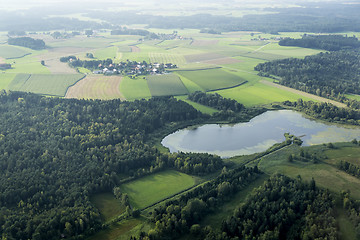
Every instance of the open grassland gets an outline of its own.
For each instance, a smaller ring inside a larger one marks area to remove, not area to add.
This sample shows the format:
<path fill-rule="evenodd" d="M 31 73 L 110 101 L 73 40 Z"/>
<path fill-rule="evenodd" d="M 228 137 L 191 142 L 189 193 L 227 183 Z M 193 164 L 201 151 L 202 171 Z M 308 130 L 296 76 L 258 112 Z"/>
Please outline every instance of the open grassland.
<path fill-rule="evenodd" d="M 8 88 L 8 86 L 13 79 L 15 78 L 16 74 L 6 73 L 0 73 L 0 90 L 3 89 L 7 90 Z"/>
<path fill-rule="evenodd" d="M 75 85 L 70 87 L 67 92 L 65 98 L 89 99 L 104 99 L 106 100 L 119 98 L 124 100 L 125 99 L 120 90 L 120 84 L 123 77 L 117 76 L 90 75 L 88 75 L 83 79 L 77 82 Z"/>
<path fill-rule="evenodd" d="M 158 173 L 147 176 L 122 185 L 120 187 L 122 192 L 129 195 L 130 202 L 132 206 L 138 209 L 144 208 L 165 198 L 191 187 L 195 184 L 195 179 L 189 175 L 172 170 L 162 172 Z"/>
<path fill-rule="evenodd" d="M 94 56 L 98 59 L 105 59 L 109 58 L 111 59 L 115 59 L 118 55 L 117 56 L 118 47 L 114 46 L 110 46 L 112 47 L 109 47 L 101 49 L 95 51 Z"/>
<path fill-rule="evenodd" d="M 259 169 L 268 174 L 281 173 L 294 178 L 300 175 L 304 180 L 309 181 L 313 178 L 318 186 L 327 188 L 336 193 L 338 193 L 342 190 L 350 190 L 352 197 L 360 200 L 360 190 L 358 186 L 360 185 L 360 179 L 359 179 L 339 170 L 335 167 L 329 164 L 322 162 L 315 164 L 311 162 L 294 161 L 290 163 L 287 159 L 290 154 L 299 154 L 300 150 L 300 147 L 293 145 L 277 151 L 262 158 L 258 164 Z M 327 147 L 322 145 L 311 147 L 306 147 L 306 151 L 315 151 L 311 149 L 317 148 L 316 151 L 321 152 L 328 149 Z"/>
<path fill-rule="evenodd" d="M 150 54 L 149 52 L 150 62 L 155 63 L 170 63 L 178 65 L 176 66 L 181 66 L 185 64 L 186 62 L 185 57 L 179 54 L 157 53 L 153 52 L 152 52 Z"/>
<path fill-rule="evenodd" d="M 360 147 L 356 145 L 350 146 L 352 145 L 344 147 L 343 147 L 336 149 L 330 149 L 326 151 L 325 152 L 326 156 L 329 158 L 324 161 L 326 162 L 336 166 L 340 161 L 345 161 L 351 163 L 360 167 Z"/>
<path fill-rule="evenodd" d="M 185 102 L 189 104 L 199 111 L 206 114 L 210 114 L 210 115 L 214 113 L 219 112 L 219 110 L 203 105 L 192 101 L 187 99 L 187 95 L 185 96 L 177 96 L 176 98 Z"/>
<path fill-rule="evenodd" d="M 296 101 L 301 98 L 307 101 L 313 99 L 291 92 L 274 87 L 266 85 L 260 82 L 253 81 L 240 86 L 235 88 L 218 91 L 216 92 L 224 97 L 234 99 L 239 102 L 247 106 L 251 106 L 267 104 L 274 102 L 280 102 L 288 100 L 291 101 Z M 259 77 L 253 74 L 253 78 L 257 78 Z M 243 77 L 247 80 L 248 78 Z"/>
<path fill-rule="evenodd" d="M 122 205 L 120 200 L 116 199 L 112 193 L 102 193 L 94 195 L 90 199 L 90 200 L 95 207 L 99 210 L 103 220 L 104 221 L 106 222 L 121 214 L 125 212 L 125 207 L 123 206 Z"/>
<path fill-rule="evenodd" d="M 14 46 L 4 45 L 0 45 L 0 57 L 7 59 L 11 59 L 20 58 L 25 56 L 29 54 L 31 54 L 31 50 L 26 49 L 26 48 Z"/>
<path fill-rule="evenodd" d="M 194 54 L 190 55 L 185 55 L 185 57 L 186 61 L 191 63 L 192 62 L 199 62 L 212 60 L 217 59 L 221 59 L 227 56 L 221 54 L 209 52 L 209 53 Z"/>
<path fill-rule="evenodd" d="M 176 75 L 180 77 L 181 80 L 187 89 L 189 93 L 192 93 L 198 91 L 204 91 L 204 89 L 203 89 L 198 85 L 192 81 L 183 76 L 179 75 L 181 74 L 175 73 Z"/>
<path fill-rule="evenodd" d="M 99 37 L 90 37 L 78 36 L 73 38 L 54 41 L 50 43 L 46 43 L 51 47 L 78 47 L 95 49 L 98 48 L 104 48 L 110 46 L 113 41 L 114 43 L 114 39 L 111 39 Z"/>
<path fill-rule="evenodd" d="M 174 74 L 165 74 L 161 75 L 151 75 L 146 77 L 149 88 L 150 91 L 152 96 L 164 96 L 177 95 L 181 95 L 188 94 L 187 88 L 184 85 L 178 76 Z"/>
<path fill-rule="evenodd" d="M 188 71 L 182 71 L 176 72 L 179 74 L 192 81 L 203 89 L 207 91 L 220 89 L 233 87 L 241 84 L 247 81 L 240 77 L 233 74 L 227 72 L 221 69 L 210 69 L 210 70 Z"/>
<path fill-rule="evenodd" d="M 142 78 L 138 78 L 132 79 L 128 77 L 124 77 L 120 84 L 120 91 L 127 100 L 132 100 L 145 98 L 149 98 L 152 96 L 151 95 L 146 79 Z"/>
<path fill-rule="evenodd" d="M 62 97 L 65 96 L 68 87 L 74 84 L 78 81 L 84 77 L 84 75 L 78 74 L 60 74 L 56 75 L 40 74 L 18 74 L 14 79 L 8 86 L 9 90 L 16 91 L 30 92 L 34 93 L 54 96 L 58 96 Z"/>

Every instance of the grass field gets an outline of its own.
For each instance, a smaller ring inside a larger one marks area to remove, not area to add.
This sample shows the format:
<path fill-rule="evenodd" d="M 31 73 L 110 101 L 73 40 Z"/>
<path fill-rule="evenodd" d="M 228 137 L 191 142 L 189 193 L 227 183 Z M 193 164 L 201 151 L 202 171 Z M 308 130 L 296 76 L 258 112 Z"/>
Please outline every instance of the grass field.
<path fill-rule="evenodd" d="M 101 49 L 95 51 L 94 56 L 98 59 L 105 59 L 109 58 L 111 59 L 115 59 L 117 56 L 118 47 L 114 46 L 110 46 L 112 47 L 109 47 Z"/>
<path fill-rule="evenodd" d="M 0 45 L 0 57 L 2 57 L 8 59 L 20 58 L 26 55 L 31 54 L 31 51 L 26 49 L 26 48 L 12 46 L 6 45 Z"/>
<path fill-rule="evenodd" d="M 151 52 L 150 54 L 149 52 L 150 61 L 154 63 L 170 63 L 175 64 L 180 67 L 186 63 L 185 57 L 179 54 L 160 53 L 155 52 Z"/>
<path fill-rule="evenodd" d="M 174 74 L 166 74 L 164 75 L 151 75 L 146 77 L 149 88 L 150 91 L 152 96 L 164 96 L 177 95 L 181 95 L 188 94 L 188 91 L 178 76 Z"/>
<path fill-rule="evenodd" d="M 344 161 L 354 164 L 360 167 L 360 149 L 357 145 L 351 146 L 352 145 L 349 146 L 336 149 L 330 149 L 324 152 L 328 158 L 324 161 L 326 162 L 336 166 L 341 160 Z"/>
<path fill-rule="evenodd" d="M 214 113 L 219 112 L 219 110 L 203 105 L 200 104 L 189 100 L 187 99 L 187 95 L 185 96 L 177 96 L 176 98 L 185 102 L 189 104 L 199 111 L 206 114 L 210 114 L 210 115 Z"/>
<path fill-rule="evenodd" d="M 102 193 L 94 195 L 90 199 L 90 200 L 98 210 L 99 210 L 103 220 L 104 221 L 106 222 L 121 214 L 125 211 L 125 207 L 121 205 L 121 204 L 120 200 L 116 199 L 112 193 Z"/>
<path fill-rule="evenodd" d="M 132 206 L 138 209 L 141 209 L 179 192 L 188 188 L 195 184 L 195 179 L 192 177 L 186 174 L 171 170 L 158 173 L 147 176 L 122 185 L 120 187 L 122 192 L 129 195 L 130 202 Z"/>
<path fill-rule="evenodd" d="M 62 97 L 65 96 L 68 87 L 74 84 L 82 78 L 84 77 L 84 75 L 78 74 L 60 74 L 56 75 L 38 74 L 18 74 L 14 79 L 8 86 L 9 90 L 29 92 L 41 94 L 54 96 L 58 96 Z"/>
<path fill-rule="evenodd" d="M 281 150 L 268 155 L 262 158 L 258 165 L 259 169 L 268 174 L 281 173 L 294 178 L 300 175 L 304 180 L 309 181 L 313 178 L 315 179 L 317 185 L 321 187 L 327 188 L 336 193 L 338 193 L 342 190 L 350 190 L 352 197 L 360 200 L 360 190 L 358 186 L 360 186 L 360 179 L 354 177 L 344 172 L 329 164 L 320 162 L 321 163 L 316 164 L 309 162 L 293 161 L 295 162 L 288 162 L 287 157 L 291 154 L 299 154 L 300 150 L 300 147 L 292 145 Z M 325 146 L 321 145 L 303 148 L 309 151 L 323 152 L 329 149 Z"/>
<path fill-rule="evenodd" d="M 242 78 L 233 74 L 227 72 L 221 69 L 210 69 L 210 70 L 188 71 L 181 71 L 177 72 L 177 73 L 186 78 L 192 81 L 206 91 L 219 89 L 232 87 L 240 84 L 245 82 L 246 81 Z"/>
<path fill-rule="evenodd" d="M 151 95 L 146 79 L 140 78 L 132 79 L 128 77 L 124 77 L 120 84 L 120 91 L 124 96 L 127 100 L 132 100 L 145 98 L 149 98 L 152 96 Z"/>
<path fill-rule="evenodd" d="M 0 90 L 3 89 L 8 89 L 8 86 L 13 79 L 15 78 L 16 74 L 8 73 L 0 73 Z"/>

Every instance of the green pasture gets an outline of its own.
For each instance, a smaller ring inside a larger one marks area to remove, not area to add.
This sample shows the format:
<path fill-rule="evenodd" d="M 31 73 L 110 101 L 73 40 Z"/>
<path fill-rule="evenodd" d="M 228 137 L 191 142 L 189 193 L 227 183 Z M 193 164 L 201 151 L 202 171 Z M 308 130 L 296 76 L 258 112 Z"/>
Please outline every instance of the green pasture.
<path fill-rule="evenodd" d="M 125 212 L 125 208 L 121 204 L 120 200 L 116 199 L 112 193 L 102 193 L 94 195 L 90 199 L 91 203 L 99 210 L 103 220 L 104 221 L 106 222 L 121 214 Z"/>
<path fill-rule="evenodd" d="M 72 47 L 87 48 L 92 49 L 105 48 L 111 45 L 112 42 L 114 42 L 114 39 L 90 37 L 89 38 L 82 36 L 78 36 L 78 37 L 56 41 L 49 43 L 47 43 L 48 46 L 53 47 Z"/>
<path fill-rule="evenodd" d="M 185 102 L 189 104 L 199 111 L 205 114 L 210 114 L 210 115 L 214 113 L 219 112 L 219 110 L 203 105 L 192 101 L 188 99 L 187 95 L 185 96 L 177 96 L 176 98 Z"/>
<path fill-rule="evenodd" d="M 192 81 L 206 91 L 232 87 L 240 84 L 246 81 L 242 78 L 238 76 L 227 72 L 221 69 L 210 69 L 210 70 L 188 71 L 181 71 L 177 72 L 177 73 L 186 78 Z"/>
<path fill-rule="evenodd" d="M 105 59 L 109 58 L 113 59 L 117 57 L 117 55 L 118 47 L 114 46 L 110 46 L 112 47 L 109 47 L 101 49 L 95 51 L 94 56 L 98 59 Z"/>
<path fill-rule="evenodd" d="M 155 63 L 169 63 L 176 64 L 178 67 L 185 64 L 186 62 L 185 58 L 181 55 L 180 54 L 176 54 L 160 53 L 153 52 L 149 53 L 150 62 Z"/>
<path fill-rule="evenodd" d="M 162 75 L 150 75 L 146 77 L 148 85 L 150 91 L 152 96 L 168 96 L 181 95 L 188 94 L 187 88 L 184 85 L 178 76 L 174 74 L 164 74 Z"/>
<path fill-rule="evenodd" d="M 312 100 L 312 99 L 290 92 L 260 83 L 261 82 L 250 82 L 245 84 L 238 87 L 224 90 L 216 91 L 221 95 L 226 98 L 234 99 L 239 102 L 247 106 L 251 106 L 267 104 L 274 102 L 280 102 L 288 100 L 291 101 L 296 101 L 300 98 L 307 101 Z M 257 78 L 259 76 L 253 75 L 253 78 Z"/>
<path fill-rule="evenodd" d="M 179 76 L 182 82 L 185 86 L 186 87 L 188 92 L 191 93 L 198 91 L 205 91 L 202 88 L 192 81 L 183 76 L 179 75 L 181 74 L 175 73 L 178 77 Z"/>
<path fill-rule="evenodd" d="M 326 151 L 325 150 L 325 155 L 329 158 L 324 161 L 326 162 L 336 166 L 340 161 L 345 161 L 351 163 L 355 165 L 360 166 L 360 150 L 359 146 L 355 145 L 350 145 L 348 146 L 335 149 L 330 149 Z"/>
<path fill-rule="evenodd" d="M 227 56 L 221 54 L 210 52 L 206 53 L 196 54 L 186 55 L 185 56 L 186 61 L 191 63 L 192 62 L 197 62 L 206 61 L 210 60 L 223 58 Z"/>
<path fill-rule="evenodd" d="M 141 178 L 122 185 L 120 187 L 122 192 L 128 194 L 130 201 L 131 205 L 137 209 L 141 209 L 179 192 L 191 187 L 195 184 L 195 179 L 189 175 L 172 170 L 168 170 Z"/>
<path fill-rule="evenodd" d="M 33 52 L 25 48 L 21 47 L 5 45 L 0 45 L 0 57 L 8 59 L 12 59 L 24 57 L 24 56 L 32 53 Z"/>
<path fill-rule="evenodd" d="M 355 100 L 360 101 L 360 95 L 350 94 L 345 94 L 345 95 L 347 98 Z"/>
<path fill-rule="evenodd" d="M 149 98 L 152 96 L 151 95 L 146 79 L 142 78 L 138 78 L 132 79 L 128 77 L 124 77 L 121 82 L 120 85 L 120 91 L 124 96 L 127 100 L 132 100 L 144 98 Z"/>
<path fill-rule="evenodd" d="M 304 180 L 309 181 L 313 178 L 318 186 L 327 188 L 336 193 L 338 193 L 342 190 L 350 190 L 352 196 L 357 199 L 360 199 L 360 190 L 358 186 L 360 186 L 360 179 L 359 179 L 339 170 L 335 167 L 329 164 L 321 162 L 316 164 L 309 162 L 294 161 L 290 163 L 287 159 L 290 154 L 299 154 L 300 150 L 299 146 L 292 145 L 281 150 L 268 155 L 262 158 L 258 164 L 259 169 L 270 175 L 275 173 L 279 173 L 287 175 L 290 177 L 294 178 L 300 175 Z M 306 149 L 304 150 L 321 152 L 327 150 L 327 146 L 319 145 L 317 146 L 303 148 Z"/>
<path fill-rule="evenodd" d="M 47 74 L 18 74 L 14 79 L 8 86 L 9 90 L 16 91 L 30 92 L 40 94 L 56 96 L 60 97 L 65 96 L 68 87 L 74 84 L 85 76 L 81 74 L 51 74 L 53 75 Z"/>
<path fill-rule="evenodd" d="M 13 79 L 15 78 L 16 74 L 12 73 L 0 73 L 0 90 L 3 89 L 8 89 L 8 86 Z"/>

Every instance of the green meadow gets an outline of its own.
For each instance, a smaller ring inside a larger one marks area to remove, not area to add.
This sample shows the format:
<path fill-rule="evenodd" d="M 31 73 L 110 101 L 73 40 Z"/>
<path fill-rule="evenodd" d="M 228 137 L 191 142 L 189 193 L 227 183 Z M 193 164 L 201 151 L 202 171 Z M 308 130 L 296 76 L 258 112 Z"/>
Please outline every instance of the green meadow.
<path fill-rule="evenodd" d="M 46 95 L 57 96 L 61 97 L 65 96 L 68 87 L 74 84 L 85 76 L 81 74 L 58 74 L 54 75 L 46 74 L 18 74 L 8 86 L 8 89 L 14 91 L 20 91 L 36 93 Z"/>
<path fill-rule="evenodd" d="M 112 193 L 101 193 L 95 195 L 90 198 L 90 200 L 98 210 L 99 210 L 103 220 L 106 222 L 121 214 L 125 212 L 125 207 L 121 205 L 121 204 L 120 200 L 116 199 Z"/>
<path fill-rule="evenodd" d="M 151 205 L 167 197 L 169 197 L 183 190 L 185 190 L 195 185 L 195 181 L 194 177 L 188 175 L 183 173 L 172 170 L 169 170 L 147 176 L 121 185 L 120 187 L 122 192 L 128 194 L 130 201 L 131 205 L 137 209 L 141 209 Z"/>
<path fill-rule="evenodd" d="M 17 74 L 11 73 L 0 73 L 0 89 L 7 89 L 9 84 L 10 84 L 11 80 L 12 82 L 16 75 Z"/>
<path fill-rule="evenodd" d="M 31 54 L 31 50 L 21 47 L 5 45 L 0 45 L 0 57 L 8 59 L 12 59 L 19 58 L 23 57 L 29 54 Z"/>
<path fill-rule="evenodd" d="M 167 74 L 163 75 L 151 75 L 146 77 L 149 88 L 150 91 L 152 96 L 160 96 L 177 95 L 181 95 L 188 94 L 188 92 L 186 88 L 178 76 L 174 74 Z"/>
<path fill-rule="evenodd" d="M 142 78 L 137 78 L 133 79 L 128 77 L 124 77 L 120 84 L 120 90 L 127 100 L 133 100 L 138 99 L 147 98 L 151 97 L 151 95 L 146 79 Z"/>

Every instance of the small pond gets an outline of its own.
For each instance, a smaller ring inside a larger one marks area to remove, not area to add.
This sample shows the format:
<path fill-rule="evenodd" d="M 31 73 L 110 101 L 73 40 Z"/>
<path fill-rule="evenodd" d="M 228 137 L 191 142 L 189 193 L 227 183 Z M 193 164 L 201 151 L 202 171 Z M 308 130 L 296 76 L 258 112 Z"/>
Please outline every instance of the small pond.
<path fill-rule="evenodd" d="M 199 127 L 191 127 L 177 131 L 169 135 L 162 140 L 162 144 L 173 152 L 181 151 L 186 152 L 205 152 L 219 155 L 224 158 L 240 155 L 250 154 L 263 151 L 276 143 L 284 141 L 284 133 L 288 132 L 296 136 L 301 136 L 305 146 L 332 142 L 350 141 L 355 138 L 360 140 L 360 127 L 351 128 L 333 124 L 327 124 L 306 118 L 299 112 L 288 110 L 279 110 L 277 111 L 268 111 L 252 119 L 248 122 L 231 125 L 207 124 Z"/>

